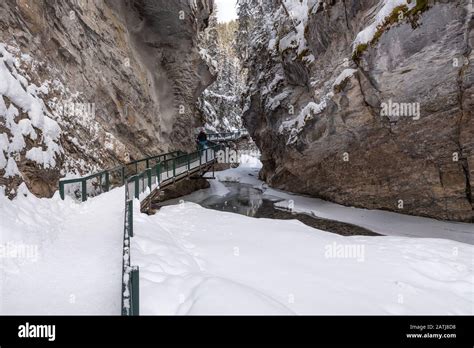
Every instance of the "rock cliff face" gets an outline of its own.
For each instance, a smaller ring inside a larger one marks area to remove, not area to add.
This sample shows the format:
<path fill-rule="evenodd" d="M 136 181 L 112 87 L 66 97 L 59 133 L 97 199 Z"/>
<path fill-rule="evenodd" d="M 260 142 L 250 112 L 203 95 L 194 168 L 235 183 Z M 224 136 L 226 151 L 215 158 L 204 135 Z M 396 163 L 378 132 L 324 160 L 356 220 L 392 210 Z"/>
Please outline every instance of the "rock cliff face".
<path fill-rule="evenodd" d="M 249 72 L 249 87 L 244 121 L 262 152 L 264 166 L 261 175 L 272 186 L 353 206 L 382 209 L 443 219 L 474 221 L 472 196 L 474 179 L 473 56 L 472 4 L 468 1 L 393 1 L 366 0 L 284 1 L 253 7 L 253 17 L 262 16 L 269 25 L 264 26 L 249 20 L 241 22 L 250 29 L 247 65 Z"/>
<path fill-rule="evenodd" d="M 60 176 L 72 173 L 82 174 L 125 161 L 164 151 L 177 149 L 186 150 L 193 148 L 193 129 L 200 121 L 196 113 L 196 100 L 214 77 L 199 54 L 198 35 L 206 26 L 212 7 L 212 0 L 141 0 L 105 1 L 69 0 L 59 1 L 7 0 L 0 3 L 0 41 L 2 45 L 2 68 L 6 75 L 25 92 L 24 98 L 34 98 L 40 116 L 49 124 L 56 124 L 59 128 L 46 145 L 40 122 L 34 123 L 30 102 L 20 106 L 21 89 L 17 94 L 2 81 L 1 95 L 5 104 L 4 113 L 0 104 L 0 143 L 5 165 L 0 162 L 0 185 L 5 185 L 9 194 L 23 179 L 32 191 L 41 196 L 50 196 L 57 188 L 57 181 Z M 23 119 L 41 136 L 34 138 L 20 126 Z M 12 146 L 14 139 L 26 141 L 25 146 Z M 35 145 L 42 156 L 27 154 Z"/>

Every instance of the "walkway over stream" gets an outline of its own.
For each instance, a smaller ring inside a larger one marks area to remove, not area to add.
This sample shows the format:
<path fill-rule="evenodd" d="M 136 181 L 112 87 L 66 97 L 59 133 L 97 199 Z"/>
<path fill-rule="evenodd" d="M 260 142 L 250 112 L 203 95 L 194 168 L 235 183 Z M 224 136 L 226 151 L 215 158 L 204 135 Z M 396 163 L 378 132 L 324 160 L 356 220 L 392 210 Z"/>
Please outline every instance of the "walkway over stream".
<path fill-rule="evenodd" d="M 203 177 L 205 173 L 212 169 L 217 160 L 216 151 L 221 150 L 227 141 L 234 141 L 247 136 L 248 132 L 240 130 L 236 132 L 218 133 L 208 134 L 209 144 L 208 148 L 190 153 L 185 153 L 181 151 L 177 151 L 151 156 L 80 178 L 68 179 L 61 179 L 59 183 L 60 196 L 63 200 L 67 194 L 83 201 L 89 197 L 93 197 L 108 191 L 113 188 L 125 185 L 124 234 L 123 255 L 122 290 L 122 315 L 139 315 L 139 270 L 137 266 L 131 266 L 130 247 L 130 237 L 133 237 L 133 199 L 139 199 L 141 203 L 141 211 L 147 210 L 151 205 L 153 198 L 157 196 L 161 190 L 182 180 L 192 177 Z"/>

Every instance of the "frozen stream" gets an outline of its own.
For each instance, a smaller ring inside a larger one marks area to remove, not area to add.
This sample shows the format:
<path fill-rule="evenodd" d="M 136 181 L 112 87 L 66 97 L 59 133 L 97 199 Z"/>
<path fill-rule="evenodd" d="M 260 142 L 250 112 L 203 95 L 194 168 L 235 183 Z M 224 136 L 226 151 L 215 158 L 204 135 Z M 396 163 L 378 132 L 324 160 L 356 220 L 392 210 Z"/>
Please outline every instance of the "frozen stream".
<path fill-rule="evenodd" d="M 386 235 L 422 238 L 439 238 L 453 240 L 469 244 L 474 244 L 474 224 L 438 220 L 401 214 L 393 212 L 348 207 L 314 198 L 294 194 L 270 188 L 264 183 L 258 179 L 258 173 L 262 165 L 256 158 L 246 157 L 239 167 L 217 172 L 215 180 L 209 180 L 211 187 L 164 203 L 165 205 L 176 204 L 181 201 L 197 203 L 204 207 L 220 211 L 232 212 L 256 218 L 266 218 L 286 220 L 291 219 L 296 219 L 309 226 L 322 230 L 346 236 L 355 235 Z"/>
<path fill-rule="evenodd" d="M 169 200 L 154 206 L 156 207 L 176 204 L 180 202 L 191 202 L 199 204 L 203 207 L 220 211 L 230 212 L 256 218 L 266 218 L 286 220 L 294 219 L 298 220 L 307 225 L 315 228 L 344 235 L 378 235 L 378 234 L 361 227 L 337 221 L 319 218 L 310 214 L 291 212 L 286 209 L 278 208 L 274 203 L 284 201 L 283 199 L 275 196 L 265 194 L 261 189 L 257 188 L 250 184 L 237 182 L 223 182 L 222 184 L 228 189 L 228 193 L 224 195 L 214 195 L 212 190 L 205 189 L 183 197 L 178 199 Z"/>

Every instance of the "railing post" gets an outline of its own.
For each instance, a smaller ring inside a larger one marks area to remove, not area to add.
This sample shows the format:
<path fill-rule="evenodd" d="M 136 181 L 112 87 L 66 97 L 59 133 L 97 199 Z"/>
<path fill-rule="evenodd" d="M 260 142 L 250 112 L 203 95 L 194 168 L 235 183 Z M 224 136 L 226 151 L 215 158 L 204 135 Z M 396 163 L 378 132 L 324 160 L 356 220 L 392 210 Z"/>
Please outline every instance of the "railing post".
<path fill-rule="evenodd" d="M 64 184 L 62 181 L 59 181 L 59 186 L 60 196 L 63 201 L 65 199 Z"/>
<path fill-rule="evenodd" d="M 148 186 L 151 191 L 152 184 L 151 179 L 152 181 L 152 173 L 151 169 L 147 167 L 146 171 L 148 182 Z"/>
<path fill-rule="evenodd" d="M 128 218 L 127 216 L 128 224 L 128 229 L 129 237 L 133 237 L 133 200 L 128 200 L 127 203 L 127 208 Z"/>
<path fill-rule="evenodd" d="M 131 315 L 134 316 L 139 316 L 139 267 L 137 266 L 133 266 L 131 272 L 130 277 L 131 275 L 131 293 L 131 310 L 132 308 Z"/>
<path fill-rule="evenodd" d="M 87 199 L 87 185 L 86 187 L 87 182 L 86 180 L 82 180 L 81 183 L 81 188 L 82 188 L 81 192 L 81 196 L 82 202 L 86 201 Z"/>
<path fill-rule="evenodd" d="M 134 192 L 135 190 L 135 195 L 134 195 L 137 200 L 139 197 L 140 192 L 139 191 L 139 175 L 136 175 L 134 179 L 135 183 L 134 182 L 135 186 L 134 184 L 135 189 Z"/>
<path fill-rule="evenodd" d="M 162 163 L 158 162 L 155 168 L 156 168 L 156 174 L 157 180 L 157 184 L 160 185 L 161 177 L 160 179 L 161 172 L 160 174 L 161 170 L 161 164 Z"/>
<path fill-rule="evenodd" d="M 177 159 L 173 158 L 173 177 L 177 176 L 176 175 L 176 160 Z"/>
<path fill-rule="evenodd" d="M 108 192 L 109 191 L 110 183 L 109 173 L 107 170 L 105 173 L 105 192 Z"/>
<path fill-rule="evenodd" d="M 186 158 L 187 156 L 187 169 L 189 173 L 190 167 L 190 154 L 187 154 Z"/>
<path fill-rule="evenodd" d="M 149 159 L 146 159 L 146 168 L 149 168 Z"/>
<path fill-rule="evenodd" d="M 205 161 L 207 165 L 208 159 L 208 150 L 206 147 L 205 152 L 205 160 L 207 161 Z"/>
<path fill-rule="evenodd" d="M 121 171 L 122 185 L 126 184 L 125 183 L 125 166 L 122 166 Z"/>

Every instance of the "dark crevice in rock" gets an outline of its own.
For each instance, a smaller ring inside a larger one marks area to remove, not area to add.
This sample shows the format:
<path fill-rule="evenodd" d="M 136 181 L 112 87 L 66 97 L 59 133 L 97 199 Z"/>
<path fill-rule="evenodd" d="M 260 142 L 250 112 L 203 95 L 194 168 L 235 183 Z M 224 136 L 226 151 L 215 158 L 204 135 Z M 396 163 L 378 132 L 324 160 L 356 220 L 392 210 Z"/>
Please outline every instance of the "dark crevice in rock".
<path fill-rule="evenodd" d="M 349 26 L 349 22 L 347 13 L 346 0 L 342 0 L 344 7 L 344 11 L 346 23 L 346 27 L 349 31 L 350 30 Z"/>
<path fill-rule="evenodd" d="M 460 114 L 458 125 L 458 132 L 456 141 L 459 151 L 459 158 L 465 178 L 466 188 L 465 187 L 466 198 L 473 208 L 474 209 L 471 186 L 471 182 L 469 166 L 467 155 L 463 149 L 461 138 L 462 127 L 464 126 L 464 117 L 473 117 L 466 114 L 468 113 L 472 113 L 472 110 L 464 110 L 465 94 L 465 86 L 464 88 L 465 75 L 471 63 L 469 57 L 472 52 L 472 48 L 469 41 L 471 28 L 472 18 L 467 20 L 465 38 L 465 49 L 462 55 L 462 65 L 458 75 L 458 82 L 459 90 L 458 99 Z M 473 215 L 472 221 L 474 221 L 474 217 Z"/>

